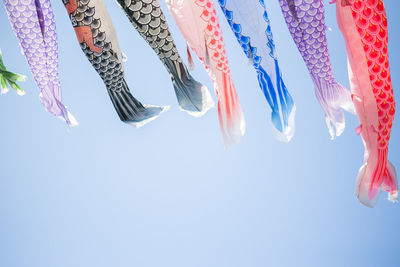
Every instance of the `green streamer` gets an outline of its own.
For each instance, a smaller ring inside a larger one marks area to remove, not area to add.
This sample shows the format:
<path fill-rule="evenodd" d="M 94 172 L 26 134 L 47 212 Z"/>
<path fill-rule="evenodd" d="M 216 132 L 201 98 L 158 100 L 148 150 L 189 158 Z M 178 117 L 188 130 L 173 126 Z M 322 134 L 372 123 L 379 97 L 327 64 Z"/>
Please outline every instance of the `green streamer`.
<path fill-rule="evenodd" d="M 26 80 L 26 76 L 8 71 L 4 65 L 2 58 L 2 53 L 0 49 L 0 75 L 1 93 L 4 94 L 8 92 L 10 87 L 14 90 L 15 90 L 18 95 L 25 95 L 25 91 L 16 83 L 19 82 L 23 82 Z"/>

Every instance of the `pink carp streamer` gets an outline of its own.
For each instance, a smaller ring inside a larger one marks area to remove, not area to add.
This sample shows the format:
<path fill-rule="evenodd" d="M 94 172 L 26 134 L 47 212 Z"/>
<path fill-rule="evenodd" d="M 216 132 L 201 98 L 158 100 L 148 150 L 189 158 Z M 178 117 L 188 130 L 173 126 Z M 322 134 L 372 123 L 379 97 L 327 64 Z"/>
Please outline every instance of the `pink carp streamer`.
<path fill-rule="evenodd" d="M 398 195 L 397 175 L 394 167 L 387 158 L 390 135 L 395 112 L 395 104 L 389 66 L 388 49 L 388 38 L 387 19 L 384 5 L 382 0 L 339 0 L 336 5 L 337 20 L 344 37 L 348 54 L 350 87 L 353 95 L 353 100 L 360 123 L 357 131 L 361 136 L 365 147 L 364 162 L 358 173 L 356 188 L 356 194 L 360 201 L 367 206 L 372 207 L 377 202 L 379 194 L 383 190 L 389 193 L 388 200 L 397 201 Z"/>
<path fill-rule="evenodd" d="M 22 50 L 26 58 L 37 85 L 40 89 L 40 93 L 39 97 L 47 112 L 51 113 L 56 116 L 66 121 L 69 126 L 73 126 L 77 125 L 77 121 L 62 103 L 62 97 L 58 72 L 58 48 L 55 22 L 50 0 L 4 0 L 7 13 L 14 32 L 18 39 Z"/>
<path fill-rule="evenodd" d="M 240 141 L 245 131 L 245 120 L 239 103 L 237 94 L 231 77 L 223 38 L 215 8 L 213 2 L 209 0 L 165 0 L 181 32 L 186 40 L 188 45 L 197 55 L 204 65 L 210 77 L 214 81 L 214 86 L 218 99 L 218 111 L 220 127 L 222 132 L 225 148 L 228 148 Z"/>

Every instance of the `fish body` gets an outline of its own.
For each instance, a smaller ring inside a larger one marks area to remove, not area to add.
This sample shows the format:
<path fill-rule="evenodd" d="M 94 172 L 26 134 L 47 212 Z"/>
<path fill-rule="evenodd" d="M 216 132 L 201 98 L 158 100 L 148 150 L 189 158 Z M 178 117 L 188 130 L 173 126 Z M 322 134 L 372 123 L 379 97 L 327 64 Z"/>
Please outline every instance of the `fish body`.
<path fill-rule="evenodd" d="M 207 88 L 195 80 L 190 74 L 187 68 L 181 59 L 158 1 L 156 0 L 116 0 L 125 13 L 132 24 L 139 33 L 148 43 L 158 56 L 170 74 L 179 105 L 181 110 L 185 111 L 194 116 L 201 116 L 214 106 L 214 103 Z"/>
<path fill-rule="evenodd" d="M 218 98 L 218 111 L 220 126 L 222 132 L 224 144 L 226 148 L 231 146 L 238 142 L 244 134 L 245 130 L 245 122 L 238 98 L 231 76 L 225 49 L 225 46 L 214 4 L 209 0 L 167 0 L 166 2 L 181 32 L 186 40 L 188 45 L 196 54 L 202 62 L 214 83 L 214 87 Z"/>
<path fill-rule="evenodd" d="M 326 36 L 326 30 L 324 10 L 324 5 L 322 0 L 279 0 L 280 5 L 286 22 L 293 39 L 297 46 L 306 64 L 314 84 L 316 97 L 325 113 L 325 117 L 327 126 L 332 139 L 342 134 L 345 128 L 345 118 L 343 110 L 354 113 L 354 107 L 351 100 L 351 93 L 344 87 L 335 81 L 332 71 Z"/>
<path fill-rule="evenodd" d="M 387 157 L 390 135 L 395 113 L 395 104 L 389 66 L 388 47 L 388 38 L 387 19 L 383 0 L 348 0 L 344 1 L 340 0 L 336 4 L 337 21 L 345 40 L 348 57 L 348 63 L 350 84 L 353 100 L 360 123 L 357 129 L 362 138 L 365 147 L 364 162 L 358 173 L 356 188 L 356 193 L 360 201 L 364 204 L 371 207 L 375 204 L 381 191 L 387 191 L 389 195 L 389 200 L 396 201 L 398 197 L 398 188 L 396 171 L 393 165 L 388 161 Z"/>
<path fill-rule="evenodd" d="M 4 0 L 4 4 L 13 30 L 19 41 L 21 49 L 28 63 L 36 83 L 40 91 L 39 98 L 46 111 L 66 121 L 69 126 L 73 126 L 77 125 L 77 121 L 69 112 L 62 102 L 62 97 L 58 71 L 58 46 L 55 22 L 50 0 Z"/>
<path fill-rule="evenodd" d="M 65 6 L 75 31 L 77 38 L 82 50 L 105 84 L 109 95 L 116 111 L 121 121 L 139 127 L 156 118 L 160 114 L 168 108 L 164 107 L 144 105 L 138 100 L 132 96 L 125 80 L 122 59 L 122 54 L 120 50 L 116 33 L 103 0 L 62 0 Z"/>
<path fill-rule="evenodd" d="M 228 21 L 231 28 L 246 55 L 254 67 L 257 73 L 259 84 L 272 110 L 271 117 L 277 137 L 281 140 L 288 141 L 294 136 L 295 126 L 294 120 L 295 116 L 295 104 L 283 81 L 280 68 L 278 62 L 277 55 L 270 22 L 264 1 L 256 0 L 249 0 L 245 1 L 239 0 L 218 0 L 219 4 Z"/>

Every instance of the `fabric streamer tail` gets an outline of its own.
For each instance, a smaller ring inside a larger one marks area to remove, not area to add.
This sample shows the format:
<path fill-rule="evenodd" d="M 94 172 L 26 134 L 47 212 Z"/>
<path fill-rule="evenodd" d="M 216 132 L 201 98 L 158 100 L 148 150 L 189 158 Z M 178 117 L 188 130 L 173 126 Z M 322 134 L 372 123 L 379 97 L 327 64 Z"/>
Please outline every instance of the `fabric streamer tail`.
<path fill-rule="evenodd" d="M 218 113 L 220 126 L 222 133 L 225 150 L 236 144 L 240 141 L 245 132 L 246 127 L 244 117 L 239 103 L 238 98 L 231 76 L 223 72 L 222 75 L 217 81 L 216 86 L 216 92 L 218 96 Z"/>
<path fill-rule="evenodd" d="M 199 117 L 206 113 L 209 109 L 213 107 L 214 103 L 211 98 L 210 94 L 205 86 L 195 81 L 188 71 L 181 59 L 169 29 L 162 10 L 158 0 L 147 0 L 133 1 L 115 0 L 125 13 L 132 24 L 143 38 L 148 42 L 165 66 L 171 76 L 174 88 L 176 94 L 180 109 L 193 116 Z"/>
<path fill-rule="evenodd" d="M 55 22 L 50 0 L 33 0 L 27 1 L 17 0 L 13 1 L 9 0 L 4 0 L 4 4 L 13 30 L 20 43 L 20 47 L 29 65 L 31 72 L 40 91 L 39 98 L 46 111 L 65 121 L 70 126 L 76 126 L 77 122 L 67 109 L 63 104 L 59 78 L 58 75 L 58 50 L 56 29 Z M 11 82 L 11 86 L 16 85 Z M 16 87 L 17 92 L 20 90 Z"/>
<path fill-rule="evenodd" d="M 295 119 L 296 107 L 292 97 L 288 91 L 284 82 L 281 75 L 279 66 L 277 61 L 275 58 L 276 83 L 275 87 L 272 79 L 262 67 L 258 66 L 257 70 L 259 83 L 264 95 L 268 102 L 272 110 L 271 115 L 271 120 L 273 124 L 274 128 L 274 133 L 277 139 L 283 142 L 289 142 L 294 135 L 295 131 Z"/>
<path fill-rule="evenodd" d="M 162 106 L 143 105 L 142 103 L 132 96 L 126 83 L 124 79 L 121 90 L 107 90 L 117 113 L 121 121 L 134 126 L 138 128 L 157 118 L 160 114 L 168 110 L 169 106 L 160 107 Z"/>
<path fill-rule="evenodd" d="M 140 127 L 158 117 L 163 112 L 169 108 L 167 107 L 144 105 L 132 95 L 127 85 L 124 77 L 123 60 L 124 56 L 119 47 L 117 35 L 103 0 L 71 1 L 64 3 L 75 31 L 77 38 L 82 50 L 93 67 L 102 79 L 116 111 L 121 121 L 134 126 Z"/>
<path fill-rule="evenodd" d="M 388 200 L 394 202 L 398 202 L 398 186 L 396 170 L 395 169 L 391 162 L 387 160 L 387 149 L 378 149 L 378 161 L 374 160 L 372 163 L 374 157 L 369 157 L 367 161 L 363 165 L 360 169 L 357 178 L 356 189 L 356 193 L 359 200 L 365 205 L 369 207 L 373 207 L 377 201 L 381 191 L 388 191 Z"/>
<path fill-rule="evenodd" d="M 355 115 L 355 109 L 353 103 L 351 99 L 351 95 L 350 91 L 340 84 L 335 81 L 331 82 L 313 77 L 313 80 L 315 88 L 315 93 L 316 97 L 325 113 L 325 117 L 327 126 L 332 140 L 336 136 L 340 136 L 343 132 L 345 128 L 345 115 L 343 109 Z"/>
<path fill-rule="evenodd" d="M 176 94 L 180 109 L 195 117 L 199 117 L 205 114 L 209 109 L 213 108 L 215 104 L 211 96 L 207 87 L 198 82 L 191 76 L 183 62 L 170 60 L 172 59 L 165 58 L 163 61 L 170 73 L 174 88 Z"/>

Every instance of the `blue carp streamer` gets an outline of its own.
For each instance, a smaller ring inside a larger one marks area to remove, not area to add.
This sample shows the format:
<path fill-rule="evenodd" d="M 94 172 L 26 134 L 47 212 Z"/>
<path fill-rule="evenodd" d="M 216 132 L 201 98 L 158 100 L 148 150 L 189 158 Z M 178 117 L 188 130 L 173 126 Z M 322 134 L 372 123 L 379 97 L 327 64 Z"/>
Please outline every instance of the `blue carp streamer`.
<path fill-rule="evenodd" d="M 249 0 L 245 1 L 235 0 L 220 0 L 218 1 L 227 20 L 238 41 L 247 57 L 252 63 L 257 72 L 259 84 L 264 94 L 266 99 L 272 110 L 271 117 L 274 126 L 277 131 L 279 140 L 290 141 L 294 134 L 294 130 L 295 104 L 283 81 L 278 61 L 269 18 L 267 13 L 265 4 L 263 0 Z M 260 32 L 265 32 L 265 34 L 260 34 Z"/>

